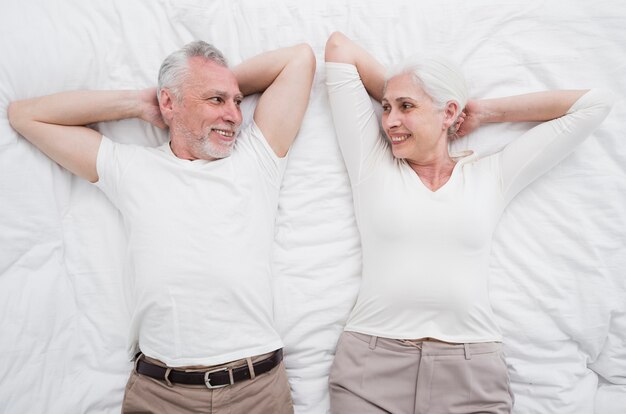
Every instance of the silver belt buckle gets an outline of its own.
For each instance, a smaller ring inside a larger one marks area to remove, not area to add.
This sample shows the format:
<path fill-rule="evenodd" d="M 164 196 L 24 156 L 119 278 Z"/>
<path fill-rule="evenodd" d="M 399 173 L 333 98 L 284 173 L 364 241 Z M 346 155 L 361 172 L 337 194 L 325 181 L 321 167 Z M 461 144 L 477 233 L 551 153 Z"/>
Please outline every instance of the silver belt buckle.
<path fill-rule="evenodd" d="M 232 380 L 232 376 L 229 375 L 229 383 L 221 385 L 217 385 L 215 386 L 210 383 L 210 377 L 209 379 L 210 374 L 218 372 L 227 371 L 228 371 L 228 368 L 222 368 L 214 370 L 205 372 L 204 377 L 204 381 L 207 388 L 212 389 L 216 389 L 224 387 L 235 384 Z"/>

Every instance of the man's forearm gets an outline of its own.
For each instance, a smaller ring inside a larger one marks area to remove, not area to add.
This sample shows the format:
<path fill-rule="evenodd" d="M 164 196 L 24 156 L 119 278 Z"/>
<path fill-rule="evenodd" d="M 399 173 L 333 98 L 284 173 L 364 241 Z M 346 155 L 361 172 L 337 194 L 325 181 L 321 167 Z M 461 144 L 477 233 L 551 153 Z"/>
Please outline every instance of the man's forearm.
<path fill-rule="evenodd" d="M 26 122 L 33 121 L 56 125 L 79 126 L 99 122 L 136 117 L 141 116 L 141 108 L 138 91 L 71 91 L 15 102 L 10 105 L 8 114 L 12 125 L 21 133 L 20 127 Z"/>
<path fill-rule="evenodd" d="M 303 49 L 304 45 L 296 45 L 275 50 L 263 53 L 253 57 L 243 62 L 234 68 L 233 71 L 236 77 L 241 91 L 244 95 L 248 95 L 265 91 L 274 81 L 281 72 L 285 69 L 287 65 L 296 66 L 302 62 L 303 70 L 308 70 L 307 63 L 304 58 L 300 63 L 297 57 L 302 54 L 299 49 Z"/>

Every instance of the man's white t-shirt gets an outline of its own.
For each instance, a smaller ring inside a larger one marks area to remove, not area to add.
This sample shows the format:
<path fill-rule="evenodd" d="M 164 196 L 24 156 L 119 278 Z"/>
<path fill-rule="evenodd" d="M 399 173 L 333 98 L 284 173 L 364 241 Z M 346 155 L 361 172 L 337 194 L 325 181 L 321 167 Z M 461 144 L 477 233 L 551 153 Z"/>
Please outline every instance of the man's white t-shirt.
<path fill-rule="evenodd" d="M 429 337 L 452 343 L 467 343 L 501 341 L 501 334 L 492 311 L 489 298 L 488 275 L 492 236 L 504 208 L 519 191 L 559 162 L 587 137 L 606 117 L 612 105 L 612 96 L 595 89 L 581 97 L 563 117 L 538 125 L 494 155 L 482 158 L 474 154 L 459 159 L 447 183 L 436 191 L 429 190 L 405 160 L 395 159 L 386 139 L 382 134 L 372 103 L 354 66 L 340 63 L 326 63 L 327 85 L 337 136 L 351 182 L 356 218 L 360 232 L 363 257 L 362 283 L 358 297 L 345 329 L 370 335 L 396 339 L 415 339 Z"/>
<path fill-rule="evenodd" d="M 143 353 L 173 367 L 189 365 L 214 365 L 275 350 L 284 346 L 273 326 L 273 306 L 270 259 L 279 189 L 286 162 L 274 153 L 258 127 L 253 122 L 239 134 L 231 156 L 213 161 L 180 159 L 173 154 L 168 143 L 156 148 L 119 144 L 103 136 L 97 159 L 98 186 L 121 212 L 128 240 L 127 269 L 132 314 L 129 353 L 135 353 L 138 345 Z"/>

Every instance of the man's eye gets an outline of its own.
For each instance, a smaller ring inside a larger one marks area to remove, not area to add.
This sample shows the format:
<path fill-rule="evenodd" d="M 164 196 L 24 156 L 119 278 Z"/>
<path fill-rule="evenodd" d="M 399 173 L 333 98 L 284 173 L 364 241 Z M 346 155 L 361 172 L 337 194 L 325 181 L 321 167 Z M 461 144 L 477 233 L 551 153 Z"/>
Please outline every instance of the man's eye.
<path fill-rule="evenodd" d="M 220 97 L 213 97 L 209 98 L 209 100 L 216 103 L 220 103 L 223 102 L 222 98 Z"/>
<path fill-rule="evenodd" d="M 408 103 L 403 103 L 402 106 L 403 109 L 409 109 L 413 107 L 413 105 Z"/>

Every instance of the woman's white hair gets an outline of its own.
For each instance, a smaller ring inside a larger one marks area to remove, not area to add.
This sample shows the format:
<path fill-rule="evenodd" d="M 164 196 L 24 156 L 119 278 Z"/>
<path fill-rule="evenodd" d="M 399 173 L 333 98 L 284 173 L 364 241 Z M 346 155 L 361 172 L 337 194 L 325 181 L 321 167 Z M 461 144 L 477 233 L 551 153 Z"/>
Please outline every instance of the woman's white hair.
<path fill-rule="evenodd" d="M 157 96 L 160 100 L 160 93 L 163 88 L 169 89 L 177 99 L 180 99 L 180 89 L 189 69 L 188 60 L 193 57 L 201 57 L 214 62 L 224 67 L 228 67 L 227 60 L 219 50 L 212 45 L 201 40 L 197 40 L 189 43 L 165 58 L 160 68 L 158 77 Z"/>
<path fill-rule="evenodd" d="M 437 108 L 443 109 L 448 101 L 455 101 L 458 105 L 459 109 L 455 119 L 447 133 L 453 136 L 456 132 L 456 120 L 467 103 L 468 97 L 468 91 L 465 79 L 458 66 L 442 56 L 430 56 L 426 57 L 414 56 L 407 59 L 403 62 L 390 68 L 387 73 L 386 78 L 386 82 L 393 77 L 404 74 L 410 73 L 414 82 L 428 94 Z"/>

